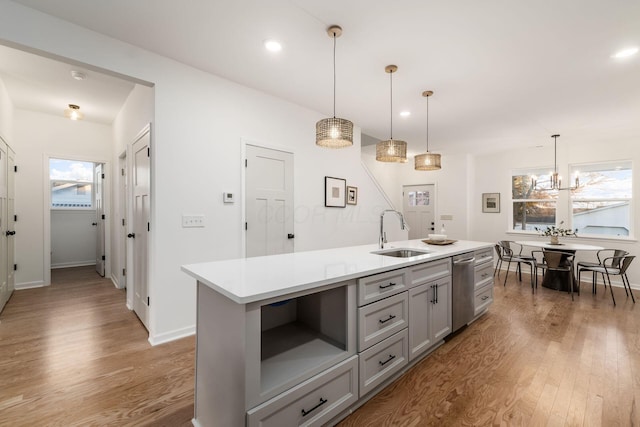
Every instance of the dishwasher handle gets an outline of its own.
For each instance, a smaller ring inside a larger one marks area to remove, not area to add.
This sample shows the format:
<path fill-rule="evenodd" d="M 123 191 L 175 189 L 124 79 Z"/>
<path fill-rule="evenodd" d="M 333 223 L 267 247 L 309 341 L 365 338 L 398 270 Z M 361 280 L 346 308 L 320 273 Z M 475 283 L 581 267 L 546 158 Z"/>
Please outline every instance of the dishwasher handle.
<path fill-rule="evenodd" d="M 475 257 L 471 257 L 469 258 L 454 260 L 453 263 L 454 265 L 463 264 L 467 264 L 475 262 Z"/>

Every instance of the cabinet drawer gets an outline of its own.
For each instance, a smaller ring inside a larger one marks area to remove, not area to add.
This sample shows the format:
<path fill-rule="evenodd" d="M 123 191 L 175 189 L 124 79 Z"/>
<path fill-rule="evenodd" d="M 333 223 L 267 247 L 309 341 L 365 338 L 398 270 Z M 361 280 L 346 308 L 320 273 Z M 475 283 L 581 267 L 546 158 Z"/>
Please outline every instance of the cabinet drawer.
<path fill-rule="evenodd" d="M 474 252 L 475 262 L 476 265 L 478 265 L 486 263 L 493 263 L 493 253 L 494 249 L 492 248 L 487 248 L 485 249 L 479 250 Z"/>
<path fill-rule="evenodd" d="M 401 369 L 408 363 L 408 331 L 405 329 L 377 344 L 360 354 L 359 358 L 360 380 L 360 397 L 365 395 Z"/>
<path fill-rule="evenodd" d="M 247 411 L 247 427 L 313 426 L 321 426 L 356 402 L 358 395 L 358 357 L 354 356 L 349 359 L 330 369 L 308 380 L 255 408 Z"/>
<path fill-rule="evenodd" d="M 486 264 L 476 266 L 475 269 L 474 288 L 476 291 L 483 287 L 493 283 L 493 264 L 485 263 Z"/>
<path fill-rule="evenodd" d="M 433 261 L 417 265 L 409 268 L 410 283 L 409 286 L 411 287 L 423 284 L 430 281 L 443 277 L 451 275 L 451 258 L 445 258 L 445 259 Z"/>
<path fill-rule="evenodd" d="M 362 351 L 401 330 L 407 327 L 408 323 L 408 295 L 406 291 L 401 293 L 365 306 L 358 309 L 358 327 L 359 331 L 358 338 L 359 351 Z"/>
<path fill-rule="evenodd" d="M 482 288 L 475 292 L 474 307 L 474 316 L 478 316 L 480 314 L 489 307 L 493 301 L 493 286 L 492 284 Z"/>
<path fill-rule="evenodd" d="M 406 268 L 392 271 L 366 277 L 358 279 L 358 305 L 362 306 L 379 300 L 406 290 L 407 289 Z"/>

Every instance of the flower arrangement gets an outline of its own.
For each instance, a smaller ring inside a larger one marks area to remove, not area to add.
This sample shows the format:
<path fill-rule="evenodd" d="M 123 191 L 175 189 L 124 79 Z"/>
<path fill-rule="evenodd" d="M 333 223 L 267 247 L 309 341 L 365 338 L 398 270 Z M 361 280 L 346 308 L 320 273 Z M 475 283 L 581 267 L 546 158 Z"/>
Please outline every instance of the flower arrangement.
<path fill-rule="evenodd" d="M 573 230 L 571 229 L 567 229 L 553 226 L 547 226 L 546 229 L 541 229 L 535 226 L 535 230 L 539 232 L 543 236 L 559 237 L 570 236 L 577 236 L 577 229 Z M 561 221 L 559 225 L 561 226 L 565 221 Z"/>

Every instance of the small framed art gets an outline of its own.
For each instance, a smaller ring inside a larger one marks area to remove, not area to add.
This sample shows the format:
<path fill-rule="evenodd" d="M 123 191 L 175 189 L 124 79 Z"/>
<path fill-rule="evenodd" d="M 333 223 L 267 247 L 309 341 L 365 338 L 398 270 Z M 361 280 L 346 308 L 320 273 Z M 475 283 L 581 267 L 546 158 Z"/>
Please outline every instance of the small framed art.
<path fill-rule="evenodd" d="M 500 193 L 482 193 L 482 213 L 500 213 Z"/>
<path fill-rule="evenodd" d="M 325 207 L 338 207 L 342 208 L 346 207 L 346 180 L 344 179 L 325 176 Z"/>
<path fill-rule="evenodd" d="M 358 188 L 353 186 L 347 186 L 347 198 L 346 203 L 352 205 L 357 205 L 358 192 Z"/>

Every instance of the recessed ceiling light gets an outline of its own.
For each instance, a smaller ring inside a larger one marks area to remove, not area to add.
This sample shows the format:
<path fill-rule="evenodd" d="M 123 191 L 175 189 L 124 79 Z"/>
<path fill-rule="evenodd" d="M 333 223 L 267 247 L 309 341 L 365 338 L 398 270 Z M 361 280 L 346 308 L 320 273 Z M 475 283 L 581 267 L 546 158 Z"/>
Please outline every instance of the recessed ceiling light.
<path fill-rule="evenodd" d="M 623 58 L 631 56 L 637 53 L 638 53 L 639 49 L 638 47 L 631 47 L 623 49 L 617 52 L 610 57 L 615 58 Z"/>
<path fill-rule="evenodd" d="M 270 39 L 271 40 L 266 40 L 264 43 L 265 48 L 269 51 L 272 52 L 278 52 L 282 50 L 282 44 L 276 40 Z"/>
<path fill-rule="evenodd" d="M 73 70 L 70 72 L 73 79 L 74 78 L 76 80 L 83 80 L 86 78 L 86 74 L 82 72 L 75 70 Z"/>
<path fill-rule="evenodd" d="M 401 117 L 407 117 L 411 115 L 411 112 L 409 111 L 403 111 L 399 113 Z"/>

